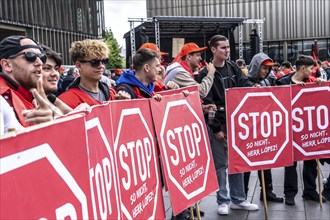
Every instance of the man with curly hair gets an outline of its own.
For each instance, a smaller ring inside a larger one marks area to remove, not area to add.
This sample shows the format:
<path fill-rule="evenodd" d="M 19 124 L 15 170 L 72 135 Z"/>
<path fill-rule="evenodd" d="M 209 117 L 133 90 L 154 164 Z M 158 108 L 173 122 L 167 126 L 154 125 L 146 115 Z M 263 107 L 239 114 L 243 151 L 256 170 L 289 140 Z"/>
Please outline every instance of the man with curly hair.
<path fill-rule="evenodd" d="M 94 39 L 84 39 L 86 40 L 73 42 L 69 51 L 73 62 L 76 66 L 80 73 L 80 77 L 78 77 L 69 85 L 68 90 L 58 97 L 73 109 L 82 103 L 86 103 L 90 106 L 103 103 L 102 102 L 117 99 L 125 99 L 130 98 L 128 94 L 123 92 L 116 94 L 115 90 L 104 83 L 100 81 L 101 78 L 109 61 L 108 57 L 109 51 L 108 46 L 103 41 Z"/>

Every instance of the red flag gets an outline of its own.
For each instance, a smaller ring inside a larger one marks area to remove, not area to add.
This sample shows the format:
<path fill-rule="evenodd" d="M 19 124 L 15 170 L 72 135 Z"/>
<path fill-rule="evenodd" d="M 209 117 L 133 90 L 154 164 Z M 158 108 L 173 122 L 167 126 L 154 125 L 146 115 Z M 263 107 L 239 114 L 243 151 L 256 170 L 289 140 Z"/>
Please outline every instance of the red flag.
<path fill-rule="evenodd" d="M 319 76 L 320 75 L 318 61 L 318 57 L 319 53 L 317 41 L 315 38 L 314 43 L 312 46 L 311 55 L 315 61 L 316 63 L 316 67 L 315 65 L 314 72 L 310 75 L 315 78 Z"/>

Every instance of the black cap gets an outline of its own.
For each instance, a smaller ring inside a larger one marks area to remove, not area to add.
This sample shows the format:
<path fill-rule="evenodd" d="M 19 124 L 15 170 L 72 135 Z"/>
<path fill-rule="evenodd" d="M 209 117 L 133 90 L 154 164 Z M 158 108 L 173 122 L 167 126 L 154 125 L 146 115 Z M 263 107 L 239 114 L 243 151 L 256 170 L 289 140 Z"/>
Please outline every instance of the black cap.
<path fill-rule="evenodd" d="M 12 55 L 16 54 L 25 49 L 30 48 L 36 48 L 41 50 L 39 51 L 43 51 L 41 47 L 39 46 L 37 42 L 30 38 L 25 36 L 13 35 L 3 39 L 0 43 L 0 60 L 2 59 L 6 59 Z M 26 38 L 33 40 L 37 45 L 27 45 L 21 46 L 20 41 Z"/>

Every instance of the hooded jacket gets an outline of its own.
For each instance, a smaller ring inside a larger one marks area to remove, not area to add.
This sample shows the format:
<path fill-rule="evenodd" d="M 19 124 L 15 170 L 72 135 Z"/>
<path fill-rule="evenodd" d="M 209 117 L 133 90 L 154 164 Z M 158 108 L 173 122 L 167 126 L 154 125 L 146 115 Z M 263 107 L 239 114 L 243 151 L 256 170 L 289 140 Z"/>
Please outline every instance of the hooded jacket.
<path fill-rule="evenodd" d="M 248 69 L 248 74 L 247 76 L 249 81 L 254 84 L 258 84 L 261 86 L 274 86 L 275 84 L 276 77 L 271 73 L 271 68 L 269 68 L 268 74 L 262 79 L 260 79 L 259 75 L 259 71 L 262 63 L 267 60 L 269 60 L 273 61 L 269 56 L 264 53 L 257 53 L 252 59 Z"/>
<path fill-rule="evenodd" d="M 150 98 L 154 96 L 155 95 L 154 90 L 154 83 L 149 83 L 146 87 L 135 75 L 135 71 L 129 70 L 131 71 L 124 71 L 121 76 L 116 82 L 116 90 L 117 92 L 122 91 L 124 91 L 130 94 L 132 99 L 139 98 Z"/>

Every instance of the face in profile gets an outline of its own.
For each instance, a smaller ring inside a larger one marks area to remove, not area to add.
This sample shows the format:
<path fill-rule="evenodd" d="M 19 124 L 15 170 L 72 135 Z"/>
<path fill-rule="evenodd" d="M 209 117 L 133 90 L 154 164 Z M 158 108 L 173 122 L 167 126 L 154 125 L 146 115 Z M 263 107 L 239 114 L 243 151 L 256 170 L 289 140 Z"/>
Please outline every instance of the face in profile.
<path fill-rule="evenodd" d="M 151 61 L 146 64 L 145 65 L 146 75 L 147 73 L 146 77 L 149 82 L 155 82 L 157 79 L 158 75 L 161 71 L 162 70 L 161 67 L 160 59 L 156 57 L 151 60 Z"/>

